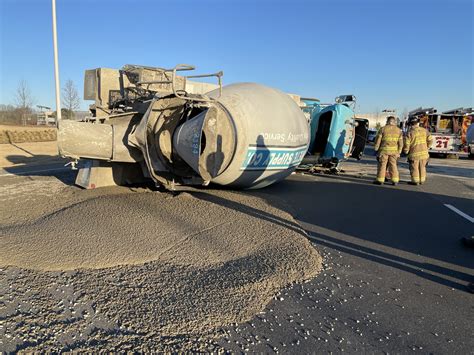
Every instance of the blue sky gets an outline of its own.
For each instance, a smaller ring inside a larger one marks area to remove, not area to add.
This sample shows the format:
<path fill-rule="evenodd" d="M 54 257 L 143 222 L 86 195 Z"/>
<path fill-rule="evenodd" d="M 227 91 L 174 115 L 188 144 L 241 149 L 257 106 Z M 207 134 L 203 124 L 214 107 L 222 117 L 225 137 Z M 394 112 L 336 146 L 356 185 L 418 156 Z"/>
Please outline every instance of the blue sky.
<path fill-rule="evenodd" d="M 72 78 L 82 96 L 83 70 L 98 67 L 118 68 L 125 64 L 140 64 L 170 68 L 178 63 L 195 64 L 200 73 L 224 70 L 224 83 L 249 81 L 258 82 L 300 95 L 316 97 L 331 103 L 336 95 L 352 93 L 358 97 L 358 112 L 372 112 L 383 108 L 411 109 L 421 106 L 435 106 L 442 110 L 462 106 L 474 106 L 473 61 L 473 0 L 352 1 L 335 0 L 315 1 L 201 0 L 197 1 L 57 0 L 60 73 L 61 83 Z M 21 79 L 27 80 L 37 104 L 54 106 L 53 60 L 50 0 L 0 0 L 0 103 L 14 103 L 14 90 Z M 85 110 L 90 102 L 82 101 Z"/>

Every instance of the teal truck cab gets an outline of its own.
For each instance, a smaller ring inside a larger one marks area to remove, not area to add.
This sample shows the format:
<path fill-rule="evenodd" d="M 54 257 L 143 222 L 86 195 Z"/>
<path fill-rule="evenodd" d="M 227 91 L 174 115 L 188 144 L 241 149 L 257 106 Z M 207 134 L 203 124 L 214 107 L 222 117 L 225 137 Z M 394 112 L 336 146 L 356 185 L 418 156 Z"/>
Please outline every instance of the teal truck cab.
<path fill-rule="evenodd" d="M 308 98 L 304 98 L 300 99 L 307 105 L 302 109 L 310 118 L 310 142 L 308 150 L 308 154 L 302 163 L 307 163 L 320 164 L 330 166 L 337 166 L 341 161 L 346 159 L 351 156 L 360 159 L 363 153 L 366 141 L 368 124 L 363 120 L 357 120 L 354 118 L 355 96 L 351 95 L 342 95 L 337 97 L 334 104 L 321 104 L 318 99 Z"/>

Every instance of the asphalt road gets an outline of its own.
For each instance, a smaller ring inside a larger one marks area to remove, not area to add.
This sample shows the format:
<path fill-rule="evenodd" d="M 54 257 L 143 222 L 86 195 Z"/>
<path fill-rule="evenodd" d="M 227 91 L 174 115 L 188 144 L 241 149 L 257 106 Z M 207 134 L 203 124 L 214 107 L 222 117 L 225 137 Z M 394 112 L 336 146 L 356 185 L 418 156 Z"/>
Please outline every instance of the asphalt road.
<path fill-rule="evenodd" d="M 285 289 L 262 312 L 246 323 L 221 329 L 226 334 L 218 343 L 227 350 L 237 352 L 323 353 L 327 352 L 370 353 L 403 353 L 415 351 L 423 353 L 474 353 L 474 295 L 467 292 L 464 286 L 474 280 L 474 249 L 467 249 L 460 242 L 460 238 L 474 234 L 474 223 L 468 219 L 474 216 L 473 191 L 473 161 L 431 161 L 428 184 L 415 187 L 402 182 L 398 187 L 372 185 L 375 162 L 373 157 L 369 156 L 358 162 L 349 162 L 343 165 L 344 173 L 340 175 L 294 175 L 283 182 L 251 194 L 257 194 L 274 202 L 291 212 L 307 232 L 310 239 L 324 257 L 325 271 L 309 282 Z M 47 171 L 10 170 L 2 173 L 41 175 L 52 175 L 67 183 L 72 183 L 73 176 L 58 165 Z M 402 181 L 407 179 L 406 163 L 402 163 Z M 461 215 L 448 208 L 447 203 L 466 215 Z M 0 183 L 4 183 L 12 176 L 0 176 Z"/>
<path fill-rule="evenodd" d="M 359 162 L 343 164 L 348 173 L 338 176 L 308 176 L 296 175 L 263 191 L 266 194 L 278 196 L 286 201 L 318 250 L 324 255 L 326 270 L 312 281 L 286 290 L 269 305 L 264 313 L 257 316 L 248 323 L 227 329 L 229 336 L 220 344 L 233 351 L 299 353 L 347 352 L 352 353 L 403 353 L 415 351 L 423 353 L 474 353 L 474 295 L 467 292 L 465 285 L 474 280 L 474 249 L 469 249 L 460 244 L 460 237 L 474 235 L 474 224 L 465 217 L 474 216 L 473 183 L 474 161 L 432 160 L 429 169 L 432 173 L 426 185 L 415 187 L 403 182 L 397 187 L 372 185 L 375 160 L 370 156 Z M 448 209 L 446 203 L 469 215 L 464 217 Z M 402 166 L 402 179 L 409 173 Z M 443 174 L 437 174 L 441 170 L 437 166 L 443 167 Z"/>
<path fill-rule="evenodd" d="M 71 167 L 65 166 L 65 162 L 60 162 L 49 162 L 45 164 L 37 165 L 23 165 L 7 167 L 0 167 L 0 178 L 4 177 L 25 176 L 48 176 L 60 174 L 62 172 L 66 175 L 71 175 Z"/>

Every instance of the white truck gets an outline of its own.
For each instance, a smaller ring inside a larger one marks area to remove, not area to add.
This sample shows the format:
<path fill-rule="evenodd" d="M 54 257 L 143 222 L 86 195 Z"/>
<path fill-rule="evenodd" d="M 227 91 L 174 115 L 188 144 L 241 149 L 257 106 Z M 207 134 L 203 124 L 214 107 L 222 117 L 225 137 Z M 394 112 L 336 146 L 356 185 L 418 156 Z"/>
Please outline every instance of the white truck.
<path fill-rule="evenodd" d="M 472 124 L 468 127 L 466 135 L 466 140 L 468 147 L 469 158 L 474 159 L 474 124 Z"/>
<path fill-rule="evenodd" d="M 418 116 L 420 119 L 420 126 L 424 127 L 430 131 L 433 138 L 433 142 L 429 150 L 430 154 L 436 154 L 456 158 L 460 156 L 467 156 L 470 152 L 470 148 L 466 138 L 467 130 L 474 118 L 474 112 L 472 108 L 459 108 L 439 113 L 435 109 L 431 108 L 425 109 L 419 108 L 410 112 L 408 116 Z"/>

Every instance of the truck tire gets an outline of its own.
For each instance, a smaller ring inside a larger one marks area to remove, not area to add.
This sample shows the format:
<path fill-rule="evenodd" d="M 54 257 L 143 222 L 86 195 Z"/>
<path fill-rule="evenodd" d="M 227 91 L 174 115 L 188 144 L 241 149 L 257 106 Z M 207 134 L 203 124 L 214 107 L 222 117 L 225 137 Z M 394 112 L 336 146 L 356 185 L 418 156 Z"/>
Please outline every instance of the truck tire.
<path fill-rule="evenodd" d="M 456 154 L 447 154 L 446 157 L 448 159 L 457 159 L 460 157 Z"/>

